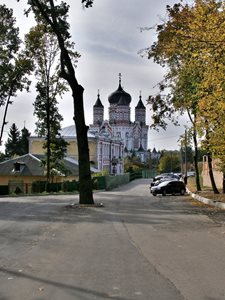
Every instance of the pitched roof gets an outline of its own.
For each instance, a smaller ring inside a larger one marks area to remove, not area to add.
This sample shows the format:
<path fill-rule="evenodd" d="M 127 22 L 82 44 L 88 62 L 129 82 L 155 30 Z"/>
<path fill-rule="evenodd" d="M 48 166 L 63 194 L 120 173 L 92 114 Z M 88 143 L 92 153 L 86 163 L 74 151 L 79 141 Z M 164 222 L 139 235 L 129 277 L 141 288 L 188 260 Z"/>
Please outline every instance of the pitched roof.
<path fill-rule="evenodd" d="M 45 175 L 44 171 L 44 167 L 42 164 L 41 159 L 44 158 L 44 155 L 33 155 L 29 153 L 22 156 L 2 162 L 0 164 L 0 176 L 16 175 L 25 176 L 43 176 Z M 79 174 L 78 166 L 78 162 L 76 159 L 69 157 L 65 157 L 64 159 L 65 167 L 69 170 L 71 175 L 78 176 Z M 99 170 L 93 167 L 91 167 L 91 172 L 95 173 L 100 171 Z"/>
<path fill-rule="evenodd" d="M 79 173 L 78 167 L 79 163 L 78 160 L 74 159 L 75 158 L 69 157 L 68 156 L 64 158 L 64 162 L 66 167 L 67 168 L 71 171 L 72 175 L 78 175 Z M 90 167 L 91 172 L 95 173 L 98 172 L 99 172 L 99 170 L 93 167 Z"/>
<path fill-rule="evenodd" d="M 141 95 L 139 98 L 139 101 L 136 107 L 134 108 L 139 109 L 145 109 L 145 107 L 142 101 Z"/>
<path fill-rule="evenodd" d="M 94 107 L 96 107 L 101 108 L 99 107 L 103 108 L 104 107 L 100 99 L 100 97 L 99 92 L 97 98 L 95 105 L 94 103 Z"/>
<path fill-rule="evenodd" d="M 76 138 L 77 137 L 76 132 L 76 130 L 75 125 L 72 125 L 62 128 L 60 133 L 63 138 L 68 137 Z M 88 138 L 95 138 L 95 136 L 92 132 L 88 130 Z"/>
<path fill-rule="evenodd" d="M 17 174 L 23 176 L 43 176 L 44 174 L 44 168 L 41 163 L 41 160 L 29 153 L 22 156 L 2 162 L 0 164 L 0 175 L 13 175 Z"/>
<path fill-rule="evenodd" d="M 145 151 L 143 147 L 142 146 L 141 144 L 138 150 L 138 152 L 144 152 Z"/>

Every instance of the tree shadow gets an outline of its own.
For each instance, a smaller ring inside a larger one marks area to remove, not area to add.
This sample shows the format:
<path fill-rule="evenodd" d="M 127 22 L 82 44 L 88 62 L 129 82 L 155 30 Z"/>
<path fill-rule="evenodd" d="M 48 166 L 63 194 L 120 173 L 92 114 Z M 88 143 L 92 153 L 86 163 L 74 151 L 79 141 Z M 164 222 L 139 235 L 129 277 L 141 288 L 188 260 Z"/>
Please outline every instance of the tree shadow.
<path fill-rule="evenodd" d="M 0 272 L 4 273 L 8 275 L 20 278 L 24 278 L 33 281 L 48 285 L 54 286 L 58 288 L 59 289 L 66 291 L 71 290 L 75 297 L 76 294 L 80 294 L 88 296 L 98 297 L 98 299 L 111 299 L 110 295 L 107 294 L 103 292 L 97 292 L 99 291 L 84 288 L 73 285 L 67 284 L 60 282 L 39 277 L 24 273 L 4 268 L 0 267 Z M 118 300 L 130 300 L 128 299 L 123 297 L 123 298 L 118 296 L 114 296 L 113 299 Z M 7 300 L 7 298 L 3 297 L 5 298 L 0 298 L 2 300 Z"/>
<path fill-rule="evenodd" d="M 140 187 L 142 194 L 133 193 L 135 186 L 132 182 L 126 185 L 111 191 L 98 192 L 94 194 L 95 202 L 104 204 L 104 207 L 78 206 L 78 195 L 56 195 L 39 197 L 17 198 L 10 201 L 6 199 L 0 203 L 0 220 L 12 220 L 18 222 L 36 221 L 37 222 L 54 223 L 54 222 L 74 224 L 84 222 L 98 223 L 119 222 L 124 222 L 136 224 L 148 224 L 152 225 L 157 224 L 162 225 L 170 223 L 176 224 L 180 224 L 180 220 L 177 221 L 175 217 L 177 215 L 181 216 L 184 215 L 208 214 L 208 208 L 201 208 L 191 205 L 192 202 L 185 200 L 191 198 L 188 196 L 160 196 L 154 197 L 150 194 L 149 189 L 148 180 L 139 180 L 136 185 L 142 184 Z M 74 203 L 77 205 L 69 205 Z"/>

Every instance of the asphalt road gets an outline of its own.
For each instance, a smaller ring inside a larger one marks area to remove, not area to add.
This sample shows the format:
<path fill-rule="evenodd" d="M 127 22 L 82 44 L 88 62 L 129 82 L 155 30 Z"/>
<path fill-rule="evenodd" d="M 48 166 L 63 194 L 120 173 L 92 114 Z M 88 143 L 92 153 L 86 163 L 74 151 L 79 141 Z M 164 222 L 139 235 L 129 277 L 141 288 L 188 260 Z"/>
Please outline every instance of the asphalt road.
<path fill-rule="evenodd" d="M 202 208 L 192 205 L 189 196 L 151 196 L 149 192 L 149 180 L 141 179 L 109 192 L 100 192 L 95 194 L 95 203 L 103 202 L 105 207 L 78 207 L 70 208 L 67 204 L 77 203 L 77 196 L 51 196 L 8 198 L 0 198 L 0 300 L 92 300 L 96 299 L 137 300 L 225 300 L 225 212 L 207 208 Z"/>

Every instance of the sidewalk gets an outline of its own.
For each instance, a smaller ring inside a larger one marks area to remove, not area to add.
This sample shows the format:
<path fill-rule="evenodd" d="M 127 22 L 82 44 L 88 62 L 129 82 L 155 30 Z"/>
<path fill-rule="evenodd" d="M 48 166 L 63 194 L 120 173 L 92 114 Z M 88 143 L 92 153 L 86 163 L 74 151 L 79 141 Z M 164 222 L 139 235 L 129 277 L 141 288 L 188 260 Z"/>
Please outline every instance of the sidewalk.
<path fill-rule="evenodd" d="M 207 205 L 213 206 L 218 208 L 223 209 L 225 210 L 225 203 L 218 201 L 209 199 L 201 196 L 192 192 L 187 188 L 186 189 L 188 194 L 194 199 L 203 203 Z"/>

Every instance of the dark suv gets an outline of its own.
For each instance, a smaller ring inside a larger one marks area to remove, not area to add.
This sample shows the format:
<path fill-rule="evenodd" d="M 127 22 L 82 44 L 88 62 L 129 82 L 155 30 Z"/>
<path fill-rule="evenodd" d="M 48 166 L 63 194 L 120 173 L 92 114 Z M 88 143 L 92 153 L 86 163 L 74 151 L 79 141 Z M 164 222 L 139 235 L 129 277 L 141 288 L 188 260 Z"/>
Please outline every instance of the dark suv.
<path fill-rule="evenodd" d="M 184 195 L 186 191 L 186 189 L 185 185 L 183 181 L 166 181 L 162 182 L 156 186 L 151 187 L 151 192 L 155 197 L 157 194 L 161 194 L 165 196 L 167 194 L 177 194 Z"/>

